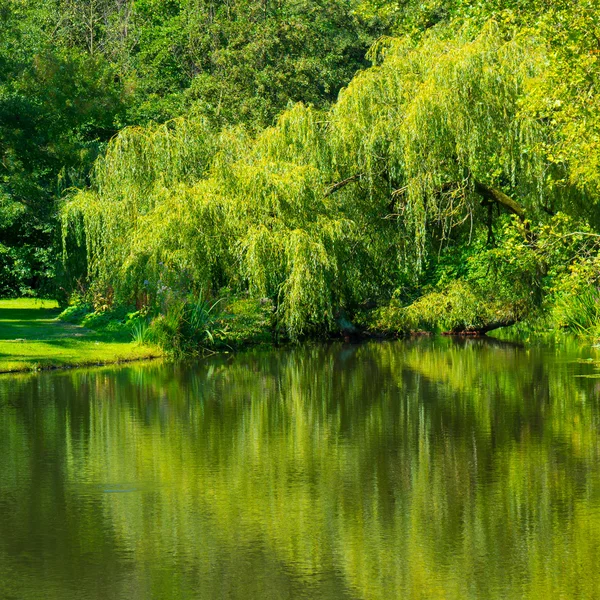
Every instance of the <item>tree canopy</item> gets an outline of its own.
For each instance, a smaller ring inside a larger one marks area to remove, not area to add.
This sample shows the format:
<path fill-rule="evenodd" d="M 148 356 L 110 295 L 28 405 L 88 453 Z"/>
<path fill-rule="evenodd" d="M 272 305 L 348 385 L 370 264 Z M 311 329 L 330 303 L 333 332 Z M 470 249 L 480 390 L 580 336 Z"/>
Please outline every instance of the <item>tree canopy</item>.
<path fill-rule="evenodd" d="M 1 0 L 0 17 L 6 34 L 0 42 L 0 255 L 0 293 L 71 293 L 75 286 L 126 303 L 161 305 L 161 294 L 218 294 L 223 287 L 273 301 L 281 330 L 291 337 L 329 328 L 343 315 L 371 305 L 404 307 L 427 293 L 442 293 L 452 281 L 486 309 L 472 314 L 520 316 L 560 289 L 574 264 L 596 265 L 596 232 L 600 230 L 598 157 L 599 131 L 597 84 L 600 30 L 597 0 L 546 2 L 436 0 L 429 2 L 374 0 L 336 0 L 318 3 L 301 0 L 84 0 L 44 0 L 39 3 Z"/>
<path fill-rule="evenodd" d="M 447 245 L 474 238 L 483 229 L 493 238 L 495 213 L 513 214 L 518 220 L 542 223 L 558 211 L 580 218 L 594 215 L 596 172 L 573 146 L 593 142 L 594 129 L 586 129 L 587 143 L 572 131 L 573 124 L 562 108 L 578 76 L 595 76 L 595 58 L 580 61 L 559 51 L 554 22 L 565 15 L 559 10 L 533 27 L 492 19 L 477 27 L 463 20 L 413 36 L 380 39 L 370 50 L 371 67 L 357 74 L 331 107 L 319 110 L 299 103 L 283 112 L 276 124 L 255 134 L 242 127 L 215 130 L 208 119 L 195 114 L 158 126 L 125 129 L 110 143 L 106 155 L 96 163 L 92 188 L 75 195 L 64 207 L 65 232 L 71 223 L 86 241 L 91 278 L 100 285 L 111 285 L 123 301 L 130 301 L 143 290 L 155 296 L 163 286 L 183 292 L 232 286 L 275 301 L 281 325 L 293 339 L 312 328 L 328 328 L 337 314 L 368 302 L 389 300 L 400 287 L 422 283 L 434 258 Z M 588 30 L 593 13 L 573 15 Z M 556 86 L 558 72 L 567 83 Z"/>
<path fill-rule="evenodd" d="M 42 0 L 38 2 L 0 0 L 0 239 L 0 294 L 51 292 L 56 282 L 60 237 L 57 233 L 58 203 L 68 187 L 86 187 L 93 161 L 104 152 L 107 142 L 124 126 L 162 122 L 191 112 L 210 121 L 214 129 L 240 123 L 254 131 L 271 124 L 288 103 L 302 101 L 322 108 L 334 100 L 338 92 L 366 62 L 365 53 L 372 41 L 388 27 L 376 16 L 362 19 L 353 0 L 336 0 L 324 3 L 293 0 L 268 1 L 232 0 L 223 3 L 210 0 Z"/>

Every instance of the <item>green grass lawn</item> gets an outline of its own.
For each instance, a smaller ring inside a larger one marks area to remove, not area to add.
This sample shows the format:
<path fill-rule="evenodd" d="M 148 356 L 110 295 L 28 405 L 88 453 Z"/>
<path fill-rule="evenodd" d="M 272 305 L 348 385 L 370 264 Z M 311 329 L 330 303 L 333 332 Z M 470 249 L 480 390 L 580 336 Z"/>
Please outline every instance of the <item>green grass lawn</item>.
<path fill-rule="evenodd" d="M 99 332 L 57 320 L 60 311 L 56 302 L 36 299 L 20 299 L 16 300 L 0 300 L 0 373 L 66 367 L 104 364 L 152 358 L 160 355 L 160 351 L 154 347 L 134 344 L 127 333 Z"/>

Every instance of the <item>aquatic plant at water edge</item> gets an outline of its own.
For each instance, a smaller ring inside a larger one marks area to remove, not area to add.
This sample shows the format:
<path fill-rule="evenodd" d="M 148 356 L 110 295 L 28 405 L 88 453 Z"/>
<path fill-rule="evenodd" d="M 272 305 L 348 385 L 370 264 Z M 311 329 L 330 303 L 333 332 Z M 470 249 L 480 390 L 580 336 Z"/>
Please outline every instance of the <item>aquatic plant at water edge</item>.
<path fill-rule="evenodd" d="M 133 322 L 131 330 L 132 334 L 132 338 L 135 343 L 141 345 L 149 341 L 149 329 L 148 324 L 146 320 L 142 318 L 138 318 Z"/>

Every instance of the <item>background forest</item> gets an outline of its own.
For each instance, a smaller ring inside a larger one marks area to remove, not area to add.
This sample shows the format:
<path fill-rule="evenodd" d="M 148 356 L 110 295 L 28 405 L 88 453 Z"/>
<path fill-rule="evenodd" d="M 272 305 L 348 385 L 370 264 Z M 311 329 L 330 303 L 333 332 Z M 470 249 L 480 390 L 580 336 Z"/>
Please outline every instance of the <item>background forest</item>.
<path fill-rule="evenodd" d="M 537 329 L 564 328 L 592 335 L 600 335 L 599 95 L 600 15 L 598 1 L 492 1 L 227 0 L 0 0 L 0 294 L 51 296 L 98 313 L 134 306 L 157 341 L 174 348 L 213 343 L 228 327 L 214 316 L 221 310 L 249 312 L 287 339 L 361 327 L 378 331 L 484 331 L 518 322 Z"/>

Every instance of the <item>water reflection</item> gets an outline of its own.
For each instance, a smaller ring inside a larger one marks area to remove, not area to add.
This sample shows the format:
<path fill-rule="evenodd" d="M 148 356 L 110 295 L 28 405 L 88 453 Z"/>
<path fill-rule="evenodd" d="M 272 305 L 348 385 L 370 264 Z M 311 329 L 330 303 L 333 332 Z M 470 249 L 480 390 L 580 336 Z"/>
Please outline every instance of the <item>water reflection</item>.
<path fill-rule="evenodd" d="M 152 365 L 0 379 L 0 598 L 367 598 L 600 598 L 600 380 L 576 375 L 595 375 L 594 366 L 577 360 L 591 356 L 588 348 L 525 349 L 510 345 L 443 339 L 352 346 L 336 345 L 219 357 L 191 366 Z"/>

